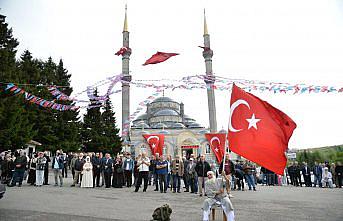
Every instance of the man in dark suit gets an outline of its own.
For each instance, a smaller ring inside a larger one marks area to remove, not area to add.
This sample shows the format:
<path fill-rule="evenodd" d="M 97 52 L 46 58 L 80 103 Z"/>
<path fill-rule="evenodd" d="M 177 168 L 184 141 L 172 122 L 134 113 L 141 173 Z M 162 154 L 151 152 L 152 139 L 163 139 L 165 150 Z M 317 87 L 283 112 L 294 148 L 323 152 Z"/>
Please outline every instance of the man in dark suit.
<path fill-rule="evenodd" d="M 96 153 L 95 158 L 94 156 L 92 160 L 93 168 L 93 187 L 100 187 L 99 182 L 100 182 L 100 178 L 102 163 L 102 159 L 100 158 L 100 154 L 98 153 Z"/>
<path fill-rule="evenodd" d="M 110 188 L 111 184 L 111 177 L 112 173 L 113 161 L 110 157 L 110 154 L 108 153 L 106 153 L 105 158 L 102 163 L 103 167 L 104 174 L 105 180 L 105 186 L 106 188 Z"/>
<path fill-rule="evenodd" d="M 302 173 L 302 174 L 304 178 L 305 186 L 308 187 L 312 186 L 311 179 L 310 168 L 308 167 L 306 162 L 303 162 Z"/>
<path fill-rule="evenodd" d="M 314 180 L 314 186 L 315 188 L 318 182 L 318 186 L 321 187 L 322 187 L 322 182 L 321 184 L 322 176 L 322 167 L 317 163 L 319 162 L 315 162 L 315 164 L 313 168 Z"/>

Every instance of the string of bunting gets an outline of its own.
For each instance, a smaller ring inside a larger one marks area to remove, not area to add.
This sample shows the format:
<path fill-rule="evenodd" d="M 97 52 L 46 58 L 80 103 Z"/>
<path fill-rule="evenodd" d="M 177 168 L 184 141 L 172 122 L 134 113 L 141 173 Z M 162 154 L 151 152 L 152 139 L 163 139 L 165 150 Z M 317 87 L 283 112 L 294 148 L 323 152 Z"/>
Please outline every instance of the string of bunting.
<path fill-rule="evenodd" d="M 9 90 L 11 92 L 15 95 L 17 95 L 24 94 L 24 98 L 31 103 L 33 103 L 42 107 L 46 108 L 50 108 L 56 110 L 62 111 L 71 110 L 75 111 L 76 110 L 80 108 L 77 106 L 70 105 L 66 105 L 55 103 L 51 101 L 48 101 L 46 100 L 31 94 L 31 93 L 26 92 L 24 89 L 20 88 L 13 84 L 8 84 L 5 90 Z"/>

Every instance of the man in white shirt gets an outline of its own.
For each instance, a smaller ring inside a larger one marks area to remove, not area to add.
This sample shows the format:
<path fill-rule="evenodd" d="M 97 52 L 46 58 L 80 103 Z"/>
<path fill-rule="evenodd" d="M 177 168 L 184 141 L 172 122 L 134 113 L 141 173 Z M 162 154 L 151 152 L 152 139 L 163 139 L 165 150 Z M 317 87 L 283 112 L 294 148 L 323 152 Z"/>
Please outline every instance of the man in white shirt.
<path fill-rule="evenodd" d="M 150 162 L 149 158 L 147 157 L 145 152 L 143 152 L 141 157 L 137 160 L 137 164 L 139 172 L 138 179 L 136 185 L 135 192 L 138 192 L 139 189 L 141 184 L 142 184 L 142 179 L 144 179 L 144 185 L 143 192 L 147 192 L 146 191 L 148 184 L 148 178 Z"/>

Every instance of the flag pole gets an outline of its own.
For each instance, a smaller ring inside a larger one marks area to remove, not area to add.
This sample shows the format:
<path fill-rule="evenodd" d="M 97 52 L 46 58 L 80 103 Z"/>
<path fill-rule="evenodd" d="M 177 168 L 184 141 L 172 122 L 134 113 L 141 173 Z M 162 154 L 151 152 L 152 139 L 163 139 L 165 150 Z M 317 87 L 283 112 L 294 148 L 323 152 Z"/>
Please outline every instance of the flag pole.
<path fill-rule="evenodd" d="M 227 149 L 229 153 L 229 141 L 228 137 L 229 138 L 228 134 L 229 134 L 230 127 L 228 126 L 228 129 L 225 141 L 225 145 L 224 154 L 223 163 L 222 174 L 225 168 L 225 166 L 224 163 L 225 165 L 226 153 L 227 153 L 226 150 Z M 231 124 L 231 118 L 230 116 L 229 119 L 228 125 L 232 125 Z M 231 99 L 232 90 L 231 88 L 230 101 Z M 230 114 L 231 112 L 231 106 L 230 108 Z M 232 89 L 233 87 L 234 82 L 232 85 Z M 229 115 L 231 116 L 231 114 Z M 230 105 L 230 102 L 229 103 Z"/>

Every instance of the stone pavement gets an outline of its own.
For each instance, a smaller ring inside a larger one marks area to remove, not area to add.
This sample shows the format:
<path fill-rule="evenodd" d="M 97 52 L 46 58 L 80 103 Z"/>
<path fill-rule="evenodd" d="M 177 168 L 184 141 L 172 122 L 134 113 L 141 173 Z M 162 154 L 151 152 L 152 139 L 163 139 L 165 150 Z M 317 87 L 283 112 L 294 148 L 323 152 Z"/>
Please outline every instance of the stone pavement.
<path fill-rule="evenodd" d="M 161 193 L 152 191 L 154 187 L 150 186 L 145 194 L 141 190 L 137 193 L 133 193 L 133 188 L 111 189 L 100 188 L 90 189 L 82 189 L 78 187 L 70 187 L 71 179 L 67 178 L 63 187 L 56 187 L 52 185 L 40 187 L 27 186 L 25 183 L 21 188 L 17 187 L 8 188 L 4 198 L 0 200 L 0 220 L 45 220 L 52 221 L 57 220 L 84 221 L 93 220 L 102 221 L 109 220 L 120 221 L 124 220 L 137 221 L 145 221 L 150 220 L 154 209 L 167 203 L 173 208 L 172 220 L 179 221 L 201 221 L 201 208 L 204 197 L 188 193 Z M 235 208 L 236 221 L 246 220 L 253 221 L 261 220 L 265 221 L 286 220 L 321 220 L 336 221 L 343 220 L 343 189 L 331 189 L 283 187 L 272 187 L 258 186 L 256 192 L 248 191 L 234 191 L 232 201 Z M 222 213 L 217 212 L 218 221 Z M 50 183 L 53 180 L 51 176 Z"/>

